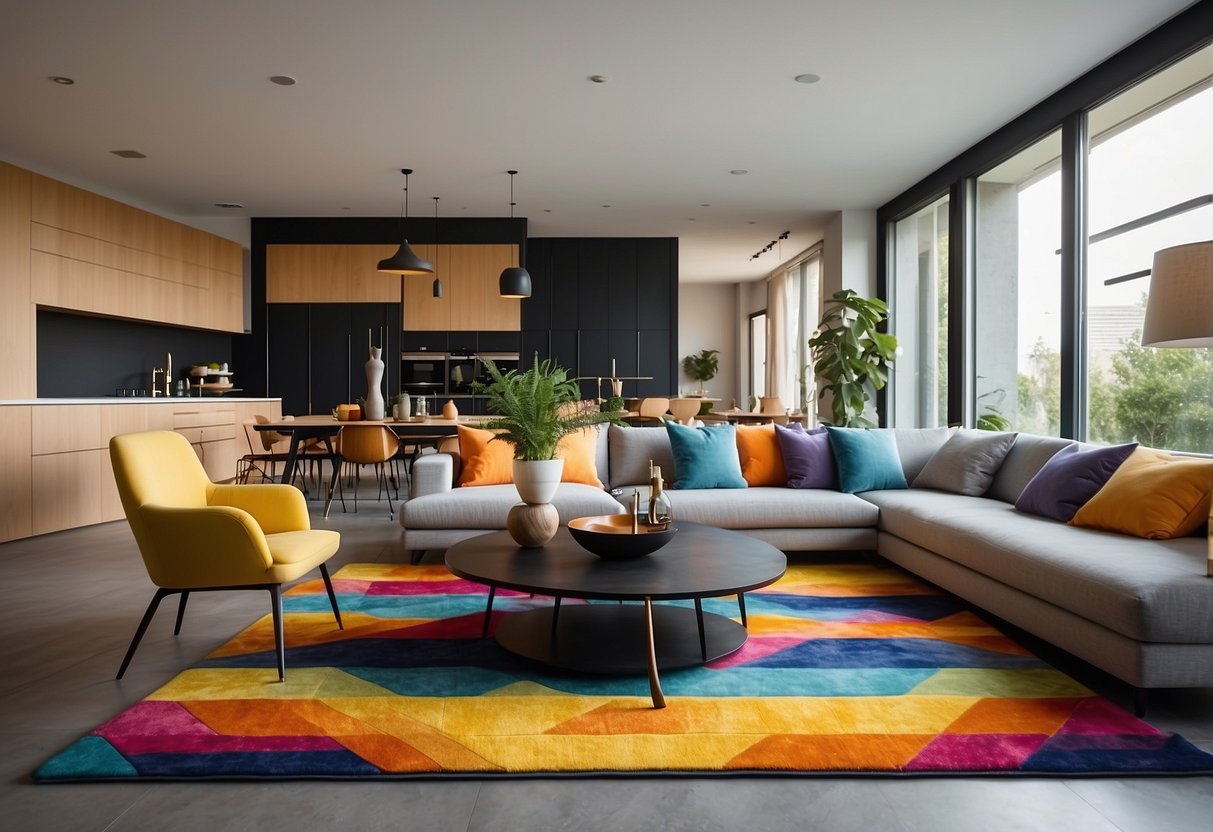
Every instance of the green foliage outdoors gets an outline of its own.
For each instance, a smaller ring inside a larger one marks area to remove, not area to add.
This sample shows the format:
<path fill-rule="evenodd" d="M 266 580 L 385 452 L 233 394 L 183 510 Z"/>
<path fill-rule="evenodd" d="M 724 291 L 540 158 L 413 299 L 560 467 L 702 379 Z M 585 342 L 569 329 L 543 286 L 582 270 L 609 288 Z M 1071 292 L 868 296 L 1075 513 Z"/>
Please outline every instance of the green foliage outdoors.
<path fill-rule="evenodd" d="M 874 426 L 863 414 L 870 397 L 869 389 L 878 390 L 884 387 L 888 379 L 887 367 L 892 363 L 896 353 L 897 338 L 878 329 L 888 318 L 888 306 L 878 298 L 865 298 L 850 289 L 837 292 L 828 300 L 817 332 L 808 342 L 813 360 L 814 375 L 824 380 L 819 397 L 827 391 L 832 391 L 832 417 L 834 426 Z"/>
<path fill-rule="evenodd" d="M 718 371 L 718 360 L 719 351 L 712 349 L 704 349 L 700 353 L 684 357 L 681 364 L 682 368 L 690 378 L 701 383 L 705 383 L 715 377 Z"/>
<path fill-rule="evenodd" d="M 554 459 L 557 444 L 563 436 L 589 426 L 604 423 L 621 423 L 618 413 L 601 413 L 595 405 L 580 401 L 580 388 L 574 379 L 569 378 L 568 371 L 549 360 L 540 361 L 536 355 L 532 367 L 524 371 L 511 370 L 503 374 L 492 360 L 485 359 L 484 363 L 490 384 L 474 383 L 473 391 L 487 393 L 487 410 L 493 417 L 484 424 L 487 429 L 501 431 L 494 439 L 508 442 L 515 447 L 515 459 L 537 461 Z"/>

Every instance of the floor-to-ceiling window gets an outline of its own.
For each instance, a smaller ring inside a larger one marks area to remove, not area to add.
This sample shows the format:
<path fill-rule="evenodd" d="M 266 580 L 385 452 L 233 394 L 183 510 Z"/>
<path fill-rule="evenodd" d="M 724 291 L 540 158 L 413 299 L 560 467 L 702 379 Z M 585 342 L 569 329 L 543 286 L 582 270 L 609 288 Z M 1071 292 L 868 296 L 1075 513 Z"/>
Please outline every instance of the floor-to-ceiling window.
<path fill-rule="evenodd" d="M 1061 131 L 1055 132 L 978 177 L 975 194 L 974 366 L 976 426 L 991 429 L 1009 429 L 1059 436 L 1061 390 L 1060 357 L 1061 341 L 1060 310 L 1062 293 L 1060 256 L 1061 214 Z"/>
<path fill-rule="evenodd" d="M 1212 46 L 1092 110 L 1089 115 L 1089 224 L 1087 310 L 1087 438 L 1099 442 L 1137 441 L 1150 446 L 1213 453 L 1213 349 L 1154 349 L 1141 346 L 1141 332 L 1153 253 L 1161 248 L 1213 238 L 1213 53 Z"/>
<path fill-rule="evenodd" d="M 771 277 L 768 282 L 768 304 L 766 323 L 767 348 L 764 353 L 766 368 L 764 391 L 755 396 L 778 396 L 784 409 L 802 411 L 811 406 L 814 393 L 812 374 L 809 370 L 811 359 L 807 343 L 820 318 L 820 275 L 821 267 L 820 248 L 816 246 L 792 264 Z"/>
<path fill-rule="evenodd" d="M 749 405 L 751 409 L 762 396 L 766 395 L 767 333 L 767 311 L 763 311 L 750 315 L 749 322 L 750 375 Z"/>
<path fill-rule="evenodd" d="M 905 351 L 895 370 L 888 412 L 891 424 L 928 426 L 947 423 L 1066 436 L 1098 442 L 1138 441 L 1148 445 L 1213 454 L 1213 350 L 1142 348 L 1140 331 L 1153 254 L 1161 248 L 1213 238 L 1213 53 L 1209 35 L 1209 4 L 1199 3 L 948 162 L 878 211 L 882 242 L 878 286 L 894 304 L 893 327 Z"/>
<path fill-rule="evenodd" d="M 897 337 L 902 353 L 893 366 L 892 387 L 894 391 L 892 421 L 895 425 L 939 426 L 947 424 L 949 257 L 949 199 L 945 196 L 896 223 L 893 232 L 893 269 L 890 331 Z"/>

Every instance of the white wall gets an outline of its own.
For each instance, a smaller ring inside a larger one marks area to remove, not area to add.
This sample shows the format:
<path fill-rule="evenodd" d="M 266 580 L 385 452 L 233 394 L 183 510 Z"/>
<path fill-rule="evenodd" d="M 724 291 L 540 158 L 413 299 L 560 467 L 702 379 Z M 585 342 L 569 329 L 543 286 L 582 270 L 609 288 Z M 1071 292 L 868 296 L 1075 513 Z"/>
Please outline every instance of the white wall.
<path fill-rule="evenodd" d="M 866 297 L 874 296 L 876 288 L 876 211 L 854 209 L 837 212 L 827 223 L 822 255 L 823 259 L 823 295 L 827 298 L 841 289 L 849 288 Z"/>
<path fill-rule="evenodd" d="M 684 283 L 679 285 L 678 386 L 671 393 L 688 392 L 700 386 L 681 371 L 681 358 L 708 349 L 720 350 L 718 375 L 706 384 L 710 396 L 723 399 L 719 407 L 728 408 L 731 399 L 742 400 L 739 394 L 738 371 L 742 365 L 738 348 L 740 337 L 738 331 L 737 284 L 706 284 Z"/>

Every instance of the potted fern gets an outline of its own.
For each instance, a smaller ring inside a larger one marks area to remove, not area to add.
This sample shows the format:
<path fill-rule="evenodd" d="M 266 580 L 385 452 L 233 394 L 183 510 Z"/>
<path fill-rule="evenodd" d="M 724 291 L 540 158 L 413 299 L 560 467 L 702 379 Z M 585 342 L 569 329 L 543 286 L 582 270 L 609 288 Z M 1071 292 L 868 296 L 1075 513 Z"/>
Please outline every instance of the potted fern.
<path fill-rule="evenodd" d="M 827 390 L 832 392 L 832 424 L 842 427 L 866 427 L 874 425 L 863 414 L 869 399 L 869 386 L 875 390 L 883 389 L 888 379 L 887 369 L 897 355 L 897 340 L 895 336 L 882 332 L 878 329 L 889 317 L 887 304 L 877 298 L 865 298 L 848 288 L 835 293 L 826 302 L 827 306 L 816 333 L 808 342 L 813 360 L 814 374 L 827 382 L 820 387 L 819 399 Z"/>
<path fill-rule="evenodd" d="M 714 349 L 704 349 L 700 353 L 686 356 L 682 361 L 682 368 L 689 377 L 701 384 L 697 395 L 706 395 L 707 391 L 704 385 L 717 375 L 718 369 L 719 351 Z"/>
<path fill-rule="evenodd" d="M 487 410 L 491 417 L 483 427 L 499 432 L 493 441 L 504 441 L 514 446 L 514 483 L 523 501 L 529 504 L 549 503 L 561 478 L 563 460 L 556 458 L 557 445 L 564 436 L 587 427 L 603 423 L 620 423 L 619 414 L 601 412 L 596 406 L 580 401 L 580 387 L 567 371 L 550 360 L 539 361 L 537 355 L 531 368 L 524 371 L 513 370 L 502 373 L 492 360 L 484 359 L 485 370 L 490 380 L 489 384 L 475 383 L 472 389 L 487 394 Z"/>

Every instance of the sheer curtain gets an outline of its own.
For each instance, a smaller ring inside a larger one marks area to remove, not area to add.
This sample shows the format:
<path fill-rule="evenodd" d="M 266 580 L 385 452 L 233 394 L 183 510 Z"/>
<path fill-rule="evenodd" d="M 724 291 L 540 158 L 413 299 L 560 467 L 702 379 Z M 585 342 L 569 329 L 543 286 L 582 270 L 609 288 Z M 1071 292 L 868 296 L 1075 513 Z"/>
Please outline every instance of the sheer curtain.
<path fill-rule="evenodd" d="M 810 361 L 807 342 L 820 317 L 820 248 L 812 250 L 803 260 L 771 277 L 767 285 L 768 294 L 767 315 L 768 319 L 766 396 L 779 396 L 783 408 L 812 412 L 814 383 L 810 372 L 801 373 Z"/>

